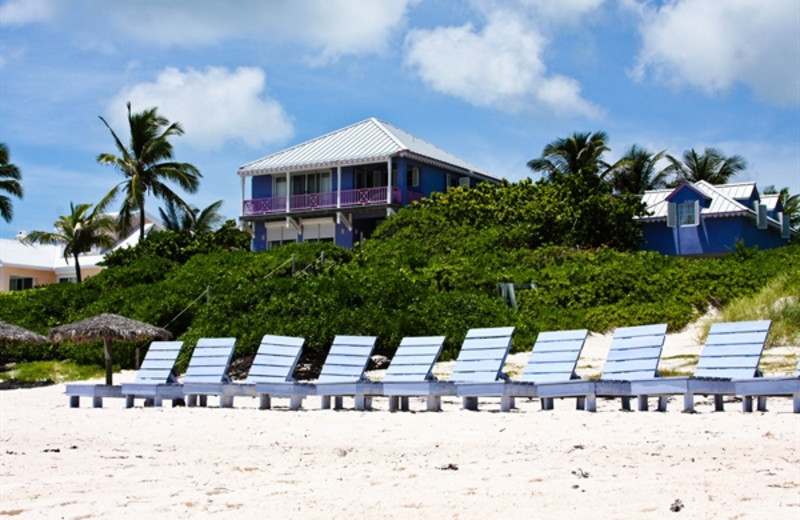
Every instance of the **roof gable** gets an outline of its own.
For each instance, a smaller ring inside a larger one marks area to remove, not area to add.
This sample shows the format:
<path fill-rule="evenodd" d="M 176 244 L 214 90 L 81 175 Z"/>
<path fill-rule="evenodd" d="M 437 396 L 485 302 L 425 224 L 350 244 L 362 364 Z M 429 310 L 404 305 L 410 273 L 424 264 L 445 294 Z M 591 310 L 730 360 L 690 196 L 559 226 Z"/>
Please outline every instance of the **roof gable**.
<path fill-rule="evenodd" d="M 475 166 L 447 152 L 392 125 L 374 118 L 370 118 L 243 165 L 238 172 L 241 177 L 293 171 L 300 171 L 339 166 L 363 164 L 385 161 L 397 156 L 405 156 L 487 177 L 491 177 Z"/>

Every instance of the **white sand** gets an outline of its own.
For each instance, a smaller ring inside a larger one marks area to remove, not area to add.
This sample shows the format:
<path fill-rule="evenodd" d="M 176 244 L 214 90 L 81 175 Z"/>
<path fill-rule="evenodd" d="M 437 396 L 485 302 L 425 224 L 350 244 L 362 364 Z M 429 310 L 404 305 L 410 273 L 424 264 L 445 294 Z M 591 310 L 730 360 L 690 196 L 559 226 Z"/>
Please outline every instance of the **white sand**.
<path fill-rule="evenodd" d="M 92 409 L 87 398 L 80 409 L 70 409 L 62 386 L 0 392 L 0 518 L 199 518 L 386 518 L 484 519 L 497 514 L 510 518 L 800 518 L 800 414 L 792 414 L 790 399 L 772 398 L 767 413 L 742 414 L 740 403 L 728 400 L 725 413 L 713 413 L 710 399 L 698 398 L 697 414 L 681 414 L 682 396 L 671 399 L 668 413 L 619 411 L 619 403 L 600 399 L 596 415 L 574 410 L 574 400 L 557 401 L 555 411 L 542 412 L 537 401 L 518 400 L 515 411 L 500 414 L 498 399 L 481 400 L 481 412 L 462 411 L 458 399 L 443 399 L 443 413 L 388 413 L 386 399 L 375 399 L 373 412 L 319 410 L 319 398 L 307 398 L 304 411 L 289 412 L 286 400 L 273 399 L 274 411 L 260 411 L 254 398 L 237 398 L 234 409 L 202 408 L 125 408 L 122 400 L 106 399 L 104 409 Z M 601 340 L 593 337 L 587 354 L 604 357 Z M 118 381 L 131 380 L 132 372 L 115 375 Z M 412 409 L 424 409 L 423 400 L 414 400 Z M 669 510 L 678 500 L 684 507 L 677 512 Z M 692 352 L 692 346 L 681 339 L 681 347 Z M 514 361 L 524 365 L 524 355 L 516 355 Z"/>

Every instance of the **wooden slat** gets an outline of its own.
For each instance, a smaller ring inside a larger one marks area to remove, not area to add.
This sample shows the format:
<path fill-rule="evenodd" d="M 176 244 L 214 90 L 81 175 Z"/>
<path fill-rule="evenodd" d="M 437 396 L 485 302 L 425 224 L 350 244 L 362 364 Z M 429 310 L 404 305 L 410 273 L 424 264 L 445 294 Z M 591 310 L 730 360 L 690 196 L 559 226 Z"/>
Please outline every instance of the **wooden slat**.
<path fill-rule="evenodd" d="M 457 359 L 456 365 L 461 362 L 486 359 L 492 359 L 499 360 L 504 359 L 508 351 L 508 346 L 499 348 L 476 350 L 461 350 Z"/>
<path fill-rule="evenodd" d="M 256 356 L 281 356 L 295 358 L 298 354 L 302 350 L 302 346 L 292 346 L 269 344 L 262 343 L 259 348 Z"/>
<path fill-rule="evenodd" d="M 150 370 L 167 371 L 168 374 L 172 369 L 175 364 L 175 359 L 152 359 L 146 358 L 142 363 L 138 371 L 146 370 Z"/>
<path fill-rule="evenodd" d="M 411 349 L 415 347 L 423 347 L 440 348 L 443 344 L 445 340 L 445 336 L 413 336 L 411 337 L 404 337 L 398 349 L 398 353 L 402 348 L 407 349 Z"/>
<path fill-rule="evenodd" d="M 720 334 L 725 334 L 745 332 L 768 331 L 771 325 L 771 320 L 761 320 L 759 321 L 720 322 L 713 323 L 709 331 L 709 336 Z"/>
<path fill-rule="evenodd" d="M 549 342 L 556 342 L 562 344 L 567 344 L 571 341 L 577 342 L 583 344 L 588 333 L 588 329 L 580 329 L 576 330 L 550 331 L 540 332 L 537 337 L 535 349 Z"/>
<path fill-rule="evenodd" d="M 557 342 L 553 341 L 548 341 L 544 342 L 537 340 L 533 348 L 533 352 L 539 352 L 543 353 L 550 352 L 566 352 L 581 351 L 585 342 L 585 338 L 583 339 L 571 339 Z"/>
<path fill-rule="evenodd" d="M 667 330 L 667 324 L 655 324 L 650 325 L 627 327 L 619 327 L 614 330 L 614 339 L 622 339 L 643 336 L 661 336 L 666 334 Z"/>
<path fill-rule="evenodd" d="M 263 335 L 261 342 L 261 346 L 269 345 L 292 347 L 293 349 L 302 348 L 305 343 L 305 339 L 301 337 L 282 336 L 274 335 Z"/>
<path fill-rule="evenodd" d="M 511 338 L 507 336 L 505 337 L 480 338 L 466 339 L 462 345 L 461 351 L 479 350 L 484 349 L 502 348 L 511 343 Z"/>
<path fill-rule="evenodd" d="M 719 335 L 709 335 L 706 341 L 706 346 L 735 346 L 751 344 L 763 344 L 767 336 L 767 332 L 757 332 L 753 333 L 747 332 L 742 333 Z"/>
<path fill-rule="evenodd" d="M 607 362 L 620 361 L 636 359 L 649 359 L 657 363 L 662 350 L 662 345 L 652 346 L 643 348 L 620 350 L 610 350 L 607 358 Z"/>
<path fill-rule="evenodd" d="M 374 345 L 378 337 L 368 336 L 340 336 L 335 337 L 334 341 L 334 345 L 369 346 L 374 346 Z"/>
<path fill-rule="evenodd" d="M 514 327 L 497 327 L 493 328 L 477 328 L 471 329 L 467 332 L 466 339 L 475 338 L 507 337 L 511 337 L 514 331 Z"/>

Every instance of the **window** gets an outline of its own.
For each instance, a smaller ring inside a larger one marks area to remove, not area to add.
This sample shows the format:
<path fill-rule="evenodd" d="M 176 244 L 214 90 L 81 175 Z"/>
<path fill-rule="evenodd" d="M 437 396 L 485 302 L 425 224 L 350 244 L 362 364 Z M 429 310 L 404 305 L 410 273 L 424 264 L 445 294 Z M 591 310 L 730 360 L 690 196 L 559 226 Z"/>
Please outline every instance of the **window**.
<path fill-rule="evenodd" d="M 418 187 L 420 184 L 420 172 L 418 167 L 412 167 L 407 169 L 406 176 L 406 185 L 410 187 Z"/>
<path fill-rule="evenodd" d="M 278 197 L 287 196 L 286 180 L 286 176 L 274 177 L 275 183 L 273 192 L 273 196 Z"/>
<path fill-rule="evenodd" d="M 298 195 L 329 192 L 332 191 L 332 183 L 330 171 L 324 171 L 305 174 L 293 175 L 291 179 L 292 183 L 292 195 Z"/>
<path fill-rule="evenodd" d="M 698 220 L 698 203 L 695 201 L 678 204 L 678 222 L 681 227 L 692 226 L 696 226 L 699 224 Z"/>
<path fill-rule="evenodd" d="M 33 288 L 34 280 L 32 277 L 23 277 L 11 276 L 9 280 L 9 290 L 13 291 L 29 289 Z"/>

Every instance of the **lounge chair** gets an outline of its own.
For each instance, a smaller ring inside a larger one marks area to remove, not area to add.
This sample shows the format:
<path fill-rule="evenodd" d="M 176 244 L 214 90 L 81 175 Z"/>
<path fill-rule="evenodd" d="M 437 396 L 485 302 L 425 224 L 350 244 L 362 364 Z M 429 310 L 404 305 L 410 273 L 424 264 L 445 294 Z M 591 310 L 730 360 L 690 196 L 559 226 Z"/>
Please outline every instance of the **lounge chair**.
<path fill-rule="evenodd" d="M 588 329 L 575 330 L 544 332 L 539 333 L 523 373 L 519 379 L 512 381 L 508 384 L 501 384 L 499 389 L 509 398 L 521 397 L 538 397 L 538 384 L 551 384 L 580 379 L 575 371 L 577 363 L 588 335 Z M 541 399 L 542 409 L 549 410 L 553 409 L 553 397 L 546 397 Z M 506 403 L 509 408 L 513 406 L 513 400 Z"/>
<path fill-rule="evenodd" d="M 314 385 L 297 382 L 292 375 L 299 360 L 305 340 L 305 338 L 265 335 L 251 367 L 245 384 L 247 388 L 253 388 L 254 393 L 260 397 L 259 409 L 271 409 L 271 397 L 290 398 L 290 409 L 295 410 L 301 409 L 304 398 L 313 393 Z"/>
<path fill-rule="evenodd" d="M 631 327 L 618 327 L 615 331 L 600 379 L 590 380 L 574 380 L 555 382 L 543 382 L 536 385 L 536 394 L 552 408 L 552 403 L 549 399 L 569 397 L 577 397 L 579 409 L 585 404 L 586 411 L 596 412 L 596 397 L 622 398 L 622 409 L 630 410 L 630 385 L 638 379 L 654 377 L 667 329 L 667 324 L 659 324 Z M 640 409 L 646 408 L 646 399 L 638 401 Z"/>
<path fill-rule="evenodd" d="M 449 380 L 455 387 L 455 394 L 462 398 L 462 405 L 465 410 L 478 410 L 478 397 L 498 396 L 498 382 L 508 381 L 508 376 L 502 372 L 503 366 L 511 346 L 514 327 L 470 329 L 467 333 Z M 510 408 L 511 398 L 505 398 L 501 392 L 501 409 L 506 411 Z"/>
<path fill-rule="evenodd" d="M 433 367 L 441 352 L 445 339 L 444 335 L 430 337 L 407 337 L 402 340 L 395 353 L 381 383 L 382 395 L 389 397 L 389 407 L 391 411 L 401 410 L 405 411 L 409 410 L 409 397 L 416 396 L 427 396 L 427 411 L 441 411 L 441 396 L 445 393 L 447 388 L 452 388 L 453 396 L 456 390 L 450 383 L 438 381 L 433 374 Z"/>
<path fill-rule="evenodd" d="M 693 375 L 689 377 L 657 377 L 632 381 L 630 385 L 631 395 L 646 396 L 659 396 L 659 411 L 666 411 L 666 396 L 684 394 L 684 412 L 694 412 L 694 394 L 714 395 L 715 411 L 724 411 L 723 395 L 735 395 L 734 380 L 752 378 L 758 375 L 758 365 L 771 322 L 767 320 L 759 321 L 716 323 L 712 324 L 704 347 Z"/>
<path fill-rule="evenodd" d="M 135 379 L 132 383 L 122 383 L 121 392 L 126 400 L 126 409 L 134 406 L 136 398 L 152 399 L 154 406 L 161 407 L 163 399 L 172 399 L 174 405 L 178 399 L 183 399 L 183 388 L 178 382 L 175 365 L 183 343 L 179 341 L 155 341 L 151 343 Z"/>
<path fill-rule="evenodd" d="M 747 413 L 752 412 L 752 397 L 758 397 L 758 411 L 767 411 L 766 404 L 766 398 L 773 396 L 782 396 L 793 397 L 793 413 L 800 413 L 800 359 L 794 376 L 752 378 L 737 380 L 734 381 L 735 395 L 742 397 L 743 412 Z"/>
<path fill-rule="evenodd" d="M 321 409 L 331 409 L 331 397 L 334 397 L 334 409 L 342 408 L 344 396 L 353 396 L 355 401 L 355 409 L 362 410 L 371 408 L 371 395 L 380 395 L 380 385 L 376 385 L 367 378 L 364 373 L 375 345 L 377 338 L 370 336 L 336 336 L 324 363 L 319 377 L 314 386 L 314 393 L 321 396 Z"/>
<path fill-rule="evenodd" d="M 67 384 L 65 393 L 70 399 L 70 407 L 75 408 L 80 407 L 80 397 L 91 397 L 94 408 L 102 408 L 104 398 L 119 398 L 126 397 L 126 406 L 131 407 L 133 397 L 125 396 L 125 388 L 131 389 L 136 384 L 148 389 L 141 397 L 156 397 L 148 392 L 160 384 L 170 384 L 175 382 L 174 365 L 183 343 L 176 341 L 153 341 L 150 346 L 135 379 L 135 383 L 127 383 L 122 385 L 88 384 Z"/>
<path fill-rule="evenodd" d="M 219 383 L 231 384 L 231 380 L 227 374 L 228 367 L 236 346 L 236 338 L 200 338 L 193 352 L 186 372 L 183 378 L 183 391 L 186 397 L 186 404 L 191 407 L 196 405 L 207 406 L 207 395 L 220 395 L 220 407 L 232 407 L 234 397 L 227 395 L 217 393 Z"/>

